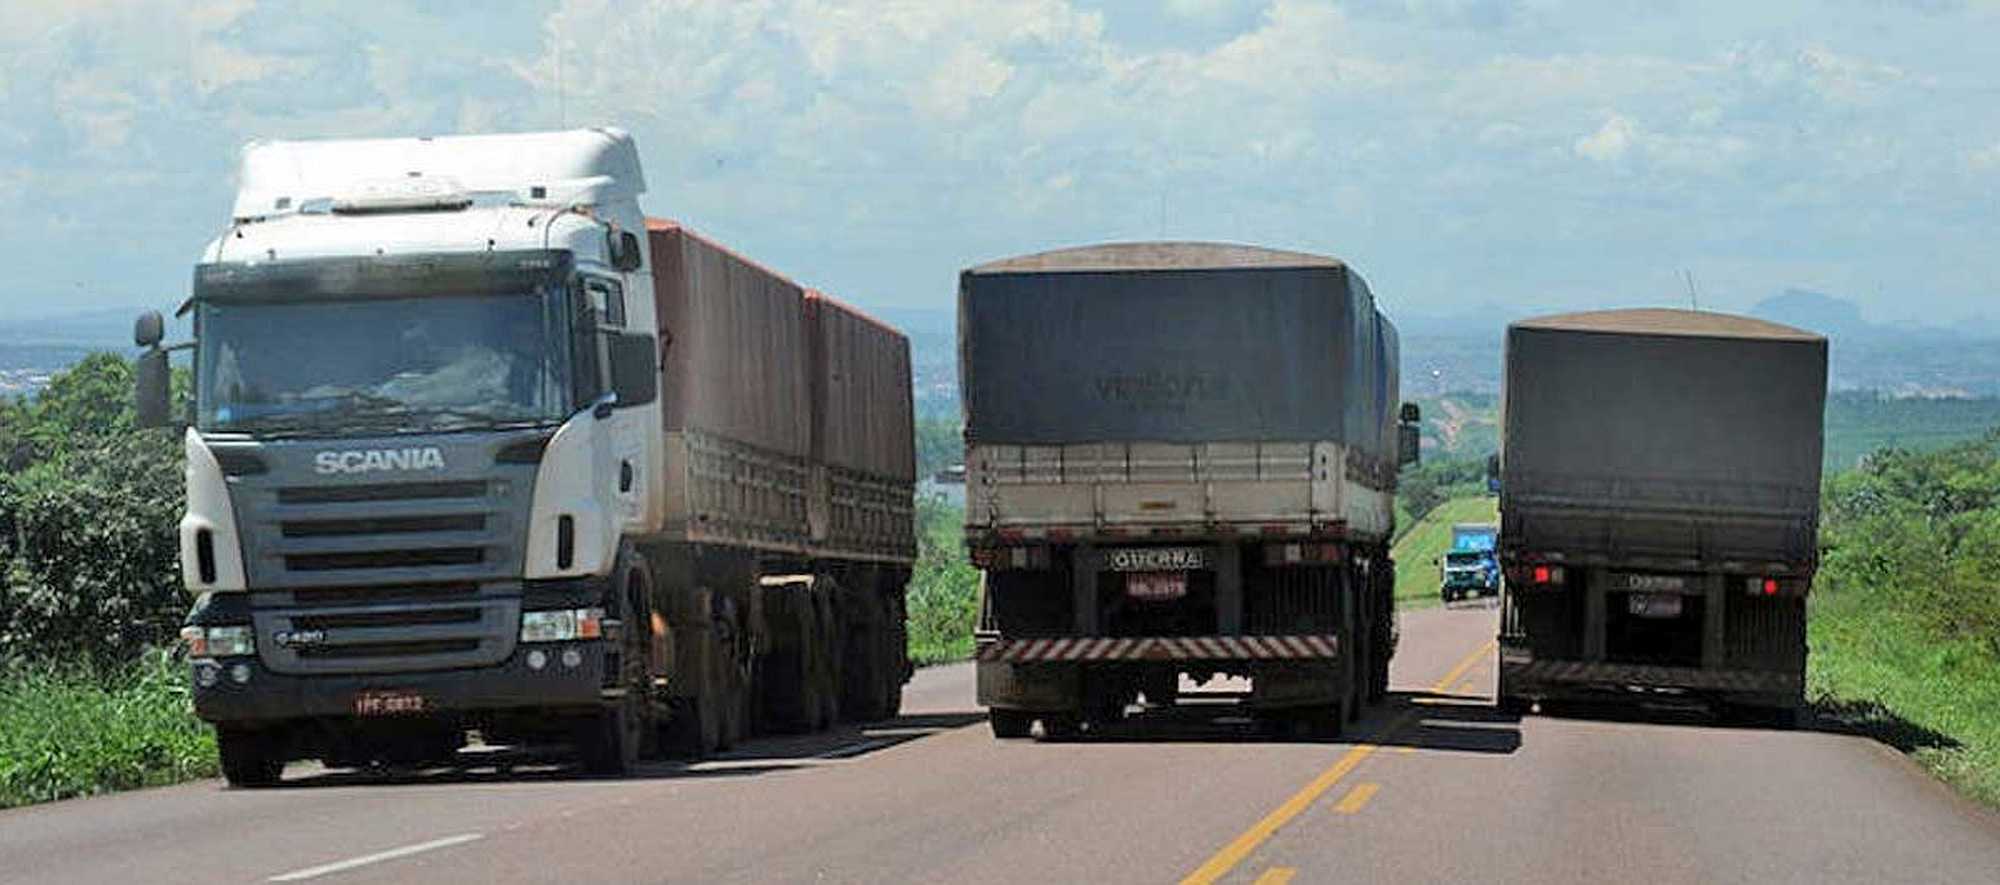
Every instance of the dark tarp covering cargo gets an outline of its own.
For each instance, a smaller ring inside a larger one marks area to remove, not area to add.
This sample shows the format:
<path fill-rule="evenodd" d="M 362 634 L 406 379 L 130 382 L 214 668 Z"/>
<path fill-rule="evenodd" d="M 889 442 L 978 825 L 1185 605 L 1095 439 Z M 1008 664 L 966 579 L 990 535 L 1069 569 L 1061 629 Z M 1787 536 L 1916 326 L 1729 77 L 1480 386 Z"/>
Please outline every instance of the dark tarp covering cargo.
<path fill-rule="evenodd" d="M 1234 245 L 1198 243 L 1131 243 L 1083 247 L 1010 259 L 969 269 L 960 278 L 960 342 L 968 440 L 981 443 L 1040 444 L 1138 440 L 1177 443 L 1266 440 L 1322 440 L 1347 443 L 1379 458 L 1393 458 L 1396 338 L 1393 327 L 1377 314 L 1365 283 L 1336 258 Z"/>
<path fill-rule="evenodd" d="M 1735 556 L 1810 559 L 1819 492 L 1827 341 L 1809 332 L 1746 317 L 1665 309 L 1637 309 L 1567 314 L 1517 322 L 1508 328 L 1504 395 L 1503 508 L 1509 512 L 1510 545 L 1542 549 L 1597 549 L 1612 543 L 1626 552 L 1704 558 Z M 1585 508 L 1600 514 L 1592 518 L 1562 516 Z M 1607 522 L 1606 510 L 1625 514 Z"/>

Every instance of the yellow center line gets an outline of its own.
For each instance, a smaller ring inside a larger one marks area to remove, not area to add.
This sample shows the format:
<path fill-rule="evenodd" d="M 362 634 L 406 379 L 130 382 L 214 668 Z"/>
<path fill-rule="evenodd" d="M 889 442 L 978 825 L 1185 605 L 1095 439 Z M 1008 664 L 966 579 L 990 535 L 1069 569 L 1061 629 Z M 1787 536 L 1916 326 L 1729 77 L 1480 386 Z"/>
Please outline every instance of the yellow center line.
<path fill-rule="evenodd" d="M 1182 885 L 1208 885 L 1219 880 L 1277 831 L 1308 808 L 1377 749 L 1378 743 L 1368 742 L 1356 745 L 1308 784 L 1217 852 L 1182 881 Z M 1432 692 L 1442 692 L 1495 647 L 1496 640 L 1489 640 L 1468 654 L 1431 687 Z M 1381 735 L 1394 735 L 1415 718 L 1415 710 L 1402 713 L 1377 733 Z"/>
<path fill-rule="evenodd" d="M 1334 810 L 1339 814 L 1349 815 L 1359 812 L 1380 789 L 1380 784 L 1371 782 L 1364 782 L 1356 786 L 1334 806 Z"/>
<path fill-rule="evenodd" d="M 1297 872 L 1296 868 L 1286 867 L 1272 867 L 1254 881 L 1253 885 L 1286 885 L 1293 879 Z"/>

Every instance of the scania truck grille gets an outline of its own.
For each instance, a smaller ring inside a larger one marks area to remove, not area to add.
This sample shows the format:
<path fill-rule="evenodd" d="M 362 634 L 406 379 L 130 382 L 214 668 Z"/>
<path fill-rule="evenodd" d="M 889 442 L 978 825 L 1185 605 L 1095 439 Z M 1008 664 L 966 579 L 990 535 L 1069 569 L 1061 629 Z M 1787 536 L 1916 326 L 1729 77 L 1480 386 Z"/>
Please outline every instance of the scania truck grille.
<path fill-rule="evenodd" d="M 262 589 L 493 580 L 519 577 L 523 526 L 530 483 L 466 478 L 462 480 L 253 488 L 238 486 L 239 511 L 246 525 L 246 561 L 252 585 Z"/>
<path fill-rule="evenodd" d="M 399 588 L 360 588 L 258 593 L 254 616 L 259 656 L 275 671 L 297 674 L 342 674 L 419 671 L 492 665 L 512 653 L 519 628 L 519 597 L 508 591 L 483 592 L 467 585 L 436 585 Z"/>

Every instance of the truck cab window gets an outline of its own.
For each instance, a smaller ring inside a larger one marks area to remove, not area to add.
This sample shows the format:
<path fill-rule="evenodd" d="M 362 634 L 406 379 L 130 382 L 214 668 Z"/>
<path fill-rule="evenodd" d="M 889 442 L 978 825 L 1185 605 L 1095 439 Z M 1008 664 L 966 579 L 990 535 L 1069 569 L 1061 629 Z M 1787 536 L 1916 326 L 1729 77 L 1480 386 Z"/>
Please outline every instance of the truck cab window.
<path fill-rule="evenodd" d="M 599 334 L 599 315 L 593 290 L 601 281 L 590 279 L 572 287 L 571 330 L 573 404 L 576 409 L 586 408 L 607 389 L 603 379 L 603 336 Z"/>
<path fill-rule="evenodd" d="M 626 323 L 626 314 L 622 284 L 615 280 L 597 277 L 586 277 L 584 283 L 589 302 L 596 308 L 599 325 L 608 328 L 623 328 Z"/>

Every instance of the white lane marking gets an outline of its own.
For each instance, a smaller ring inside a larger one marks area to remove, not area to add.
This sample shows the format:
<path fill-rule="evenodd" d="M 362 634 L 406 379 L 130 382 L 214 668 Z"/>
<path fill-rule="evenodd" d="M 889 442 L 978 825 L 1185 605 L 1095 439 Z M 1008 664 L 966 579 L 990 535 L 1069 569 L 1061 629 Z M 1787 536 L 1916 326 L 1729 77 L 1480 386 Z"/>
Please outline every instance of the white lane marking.
<path fill-rule="evenodd" d="M 475 841 L 483 838 L 483 833 L 466 833 L 401 847 L 286 873 L 270 877 L 269 882 L 289 882 L 306 880 L 363 866 Z"/>

